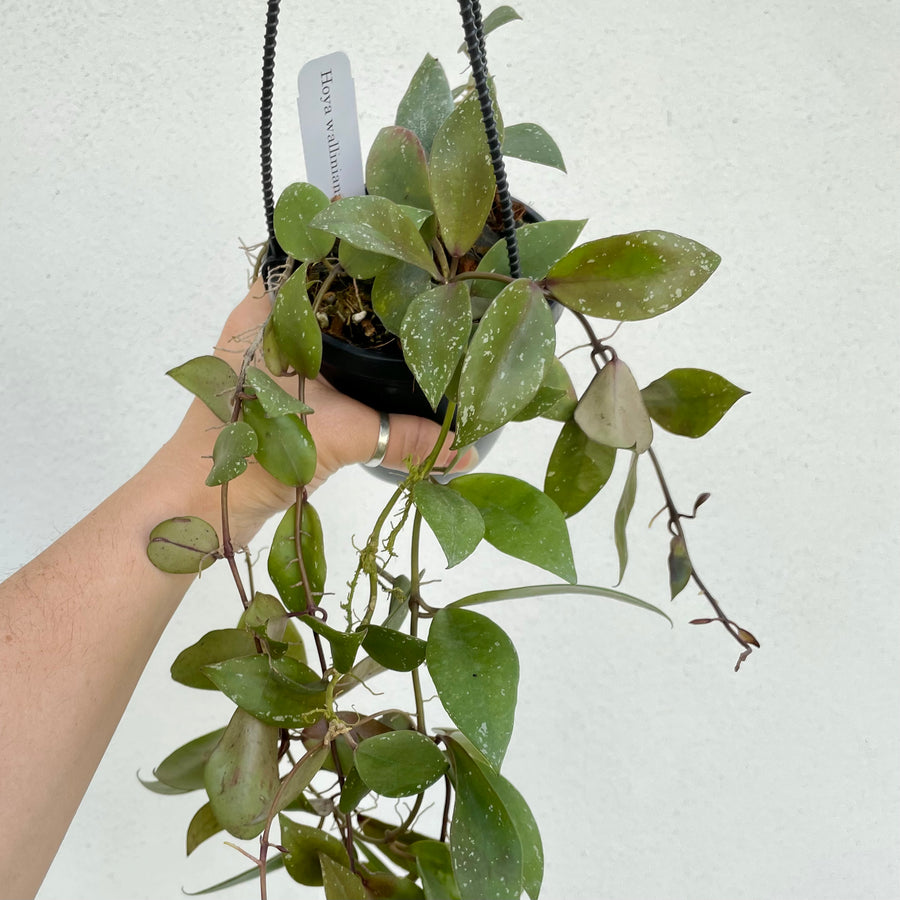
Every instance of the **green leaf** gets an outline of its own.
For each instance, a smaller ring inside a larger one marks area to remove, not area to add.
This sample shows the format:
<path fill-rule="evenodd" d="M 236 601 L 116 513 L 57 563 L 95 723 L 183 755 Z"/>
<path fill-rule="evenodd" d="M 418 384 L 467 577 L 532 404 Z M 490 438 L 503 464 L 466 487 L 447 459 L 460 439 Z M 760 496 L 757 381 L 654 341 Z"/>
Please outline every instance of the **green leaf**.
<path fill-rule="evenodd" d="M 206 763 L 225 730 L 221 728 L 193 740 L 175 750 L 156 767 L 154 774 L 159 781 L 181 791 L 189 791 L 198 790 L 204 787 L 203 773 Z"/>
<path fill-rule="evenodd" d="M 189 824 L 186 837 L 186 852 L 188 856 L 203 842 L 223 830 L 223 826 L 217 820 L 209 802 L 206 802 L 194 815 Z"/>
<path fill-rule="evenodd" d="M 370 792 L 369 788 L 360 776 L 355 765 L 345 776 L 338 807 L 343 814 L 349 816 L 354 812 L 361 802 Z"/>
<path fill-rule="evenodd" d="M 503 5 L 491 11 L 484 19 L 482 25 L 482 32 L 485 37 L 490 33 L 503 25 L 516 20 L 521 20 L 521 16 L 511 7 L 507 5 Z M 466 45 L 464 41 L 457 50 L 461 53 L 466 53 Z"/>
<path fill-rule="evenodd" d="M 332 653 L 333 666 L 340 674 L 346 674 L 352 670 L 358 650 L 365 636 L 365 631 L 346 632 L 335 629 L 311 615 L 300 617 L 301 622 L 323 637 L 329 642 Z"/>
<path fill-rule="evenodd" d="M 424 662 L 426 644 L 422 639 L 383 626 L 369 625 L 362 643 L 363 649 L 378 663 L 388 669 L 396 671 L 412 671 Z"/>
<path fill-rule="evenodd" d="M 243 403 L 243 418 L 255 431 L 259 440 L 259 445 L 255 458 L 260 465 L 281 482 L 290 486 L 303 486 L 312 481 L 316 470 L 316 448 L 307 426 L 296 415 L 292 414 L 268 418 L 258 400 L 248 400 Z"/>
<path fill-rule="evenodd" d="M 441 778 L 448 767 L 447 759 L 433 741 L 416 731 L 395 731 L 375 736 L 361 742 L 356 749 L 354 757 L 356 768 L 362 778 L 372 791 L 386 797 L 406 797 L 421 793 Z"/>
<path fill-rule="evenodd" d="M 240 839 L 250 839 L 260 835 L 265 821 L 260 819 L 271 805 L 279 788 L 277 753 L 280 729 L 265 724 L 241 709 L 237 709 L 218 744 L 212 752 L 205 768 L 204 780 L 212 811 L 219 823 L 230 833 Z"/>
<path fill-rule="evenodd" d="M 308 751 L 282 780 L 281 792 L 275 810 L 279 812 L 291 806 L 300 798 L 315 776 L 331 758 L 330 748 L 322 745 Z"/>
<path fill-rule="evenodd" d="M 652 442 L 653 434 L 652 425 L 640 391 L 630 369 L 620 358 L 616 357 L 608 363 L 595 375 L 575 409 L 574 420 L 591 440 L 612 447 L 635 450 L 638 454 L 644 452 Z"/>
<path fill-rule="evenodd" d="M 740 398 L 748 393 L 714 372 L 691 368 L 680 368 L 672 370 L 643 389 L 641 393 L 650 416 L 662 427 L 671 432 L 681 435 L 696 438 L 706 434 Z"/>
<path fill-rule="evenodd" d="M 258 441 L 255 431 L 244 422 L 234 422 L 225 426 L 219 432 L 213 450 L 213 466 L 205 482 L 207 486 L 217 486 L 233 479 L 243 473 L 247 466 L 246 457 L 254 454 L 258 448 Z"/>
<path fill-rule="evenodd" d="M 616 453 L 615 448 L 599 444 L 587 437 L 575 420 L 571 420 L 565 423 L 551 453 L 545 477 L 544 491 L 559 507 L 567 518 L 574 515 L 586 506 L 606 484 L 613 471 Z"/>
<path fill-rule="evenodd" d="M 674 535 L 670 542 L 670 552 L 668 558 L 668 564 L 671 598 L 674 599 L 686 586 L 691 576 L 692 568 L 684 538 L 680 535 Z"/>
<path fill-rule="evenodd" d="M 555 220 L 523 224 L 516 231 L 520 257 L 521 275 L 537 280 L 542 279 L 554 264 L 568 252 L 582 231 L 587 219 L 577 220 Z M 487 252 L 481 260 L 476 271 L 485 273 L 510 274 L 507 248 L 504 240 L 498 240 Z M 502 283 L 488 280 L 478 280 L 472 289 L 481 297 L 492 298 L 503 288 Z"/>
<path fill-rule="evenodd" d="M 294 183 L 284 190 L 276 204 L 274 214 L 274 225 L 276 237 L 281 247 L 295 259 L 306 263 L 320 260 L 328 254 L 334 243 L 334 235 L 310 225 L 311 220 L 322 210 L 328 207 L 329 199 L 321 190 L 308 183 Z"/>
<path fill-rule="evenodd" d="M 433 408 L 436 409 L 464 351 L 471 332 L 472 318 L 468 286 L 464 283 L 432 285 L 412 300 L 403 319 L 399 332 L 406 361 Z"/>
<path fill-rule="evenodd" d="M 498 771 L 511 737 L 515 710 L 519 669 L 517 655 L 510 640 L 503 630 L 488 618 L 465 609 L 442 609 L 434 616 L 427 642 L 427 666 L 443 706 L 457 726 L 488 759 Z"/>
<path fill-rule="evenodd" d="M 433 203 L 443 241 L 452 256 L 461 257 L 471 248 L 481 233 L 487 219 L 496 190 L 495 181 L 477 95 L 473 93 L 456 106 L 435 135 L 429 165 Z"/>
<path fill-rule="evenodd" d="M 633 452 L 623 491 L 616 510 L 614 521 L 614 529 L 615 541 L 619 563 L 619 575 L 617 584 L 621 583 L 627 566 L 628 558 L 628 553 L 626 533 L 626 526 L 635 502 L 637 482 L 637 461 L 639 457 L 638 453 Z"/>
<path fill-rule="evenodd" d="M 475 505 L 481 513 L 485 524 L 485 539 L 502 552 L 536 565 L 572 583 L 577 580 L 568 532 L 563 514 L 558 506 L 545 494 L 526 482 L 510 476 L 482 473 L 475 473 L 456 477 L 448 486 Z"/>
<path fill-rule="evenodd" d="M 368 894 L 359 876 L 345 866 L 338 864 L 327 853 L 320 853 L 319 858 L 326 900 L 367 900 Z"/>
<path fill-rule="evenodd" d="M 358 248 L 346 241 L 340 241 L 338 249 L 339 263 L 348 275 L 355 279 L 362 280 L 372 279 L 392 265 L 395 261 L 392 257 Z"/>
<path fill-rule="evenodd" d="M 681 304 L 703 285 L 719 264 L 720 256 L 693 240 L 662 231 L 643 231 L 595 240 L 575 248 L 549 270 L 546 284 L 556 298 L 567 307 L 588 315 L 617 320 L 634 321 L 657 316 Z"/>
<path fill-rule="evenodd" d="M 664 618 L 672 624 L 670 617 L 659 608 L 634 596 L 611 589 L 588 585 L 575 584 L 567 585 L 553 584 L 549 585 L 534 585 L 479 592 L 464 597 L 450 604 L 448 608 L 458 608 L 511 599 L 544 598 L 555 596 L 572 595 L 578 594 L 598 596 L 635 606 L 656 613 Z"/>
<path fill-rule="evenodd" d="M 447 559 L 447 567 L 451 568 L 466 558 L 473 552 L 484 536 L 485 532 L 484 520 L 478 508 L 459 493 L 443 485 L 423 481 L 417 483 L 412 490 L 413 501 L 437 539 Z"/>
<path fill-rule="evenodd" d="M 514 421 L 524 421 L 541 416 L 552 418 L 557 418 L 570 407 L 568 401 L 571 397 L 571 411 L 575 408 L 575 390 L 568 373 L 560 359 L 553 357 L 548 364 L 542 383 L 532 400 L 514 417 Z M 563 416 L 563 422 L 570 416 Z"/>
<path fill-rule="evenodd" d="M 417 267 L 397 260 L 393 265 L 375 277 L 373 284 L 371 297 L 373 309 L 387 329 L 395 334 L 399 334 L 402 322 L 413 299 L 427 289 L 432 283 L 428 273 Z"/>
<path fill-rule="evenodd" d="M 341 198 L 316 216 L 315 222 L 327 228 L 356 247 L 402 260 L 425 270 L 434 278 L 438 278 L 439 274 L 432 258 L 431 251 L 426 245 L 416 226 L 398 205 L 383 197 L 371 196 Z"/>
<path fill-rule="evenodd" d="M 321 717 L 325 701 L 325 686 L 316 673 L 292 657 L 284 656 L 272 661 L 264 654 L 222 661 L 206 667 L 205 671 L 211 681 L 241 709 L 268 725 L 283 728 L 301 728 L 314 723 Z"/>
<path fill-rule="evenodd" d="M 274 333 L 280 353 L 299 374 L 308 379 L 313 379 L 318 375 L 322 356 L 322 336 L 307 292 L 307 264 L 302 264 L 281 287 L 276 298 L 271 319 Z"/>
<path fill-rule="evenodd" d="M 510 125 L 505 128 L 502 148 L 504 155 L 552 167 L 563 172 L 567 171 L 561 152 L 556 142 L 544 128 L 534 123 L 522 123 L 514 125 Z"/>
<path fill-rule="evenodd" d="M 202 890 L 193 892 L 183 891 L 187 896 L 199 896 L 213 893 L 242 884 L 259 880 L 259 867 L 255 864 L 253 867 L 214 885 Z M 267 858 L 267 872 L 271 873 L 284 867 L 284 857 L 280 853 Z"/>
<path fill-rule="evenodd" d="M 400 205 L 405 205 L 431 210 L 432 206 L 425 150 L 417 135 L 410 129 L 399 126 L 389 126 L 378 132 L 367 159 L 365 180 L 368 193 L 385 197 Z"/>
<path fill-rule="evenodd" d="M 296 503 L 284 513 L 275 532 L 270 548 L 267 566 L 269 574 L 287 608 L 293 612 L 304 612 L 308 606 L 296 546 Z M 307 501 L 303 506 L 300 533 L 301 554 L 314 603 L 318 604 L 324 591 L 327 571 L 327 565 L 324 550 L 324 539 L 320 517 L 312 505 Z"/>
<path fill-rule="evenodd" d="M 282 814 L 279 818 L 281 833 L 281 844 L 286 848 L 285 864 L 290 877 L 301 884 L 320 887 L 323 883 L 322 868 L 319 856 L 320 853 L 343 865 L 349 865 L 349 858 L 341 841 L 326 832 L 316 828 L 295 822 Z"/>
<path fill-rule="evenodd" d="M 293 396 L 280 386 L 265 372 L 253 366 L 247 368 L 245 379 L 245 385 L 255 396 L 267 417 L 274 417 L 294 413 L 299 415 L 313 413 L 312 408 Z"/>
<path fill-rule="evenodd" d="M 522 844 L 511 815 L 483 772 L 454 740 L 446 738 L 452 756 L 455 772 L 456 798 L 450 828 L 450 849 L 456 878 L 463 900 L 518 900 L 524 887 Z"/>
<path fill-rule="evenodd" d="M 555 333 L 552 315 L 541 291 L 534 282 L 522 279 L 512 283 L 497 296 L 480 322 L 463 361 L 459 390 L 459 408 L 454 447 L 466 446 L 508 422 L 527 405 L 539 389 L 555 349 Z"/>
<path fill-rule="evenodd" d="M 217 357 L 208 355 L 199 357 L 170 370 L 166 374 L 199 398 L 214 413 L 224 422 L 230 421 L 232 413 L 232 399 L 237 386 L 237 375 L 227 362 Z"/>
<path fill-rule="evenodd" d="M 441 841 L 428 840 L 413 843 L 408 849 L 416 859 L 420 878 L 422 882 L 426 900 L 461 900 L 459 890 L 453 871 L 449 846 Z"/>
<path fill-rule="evenodd" d="M 295 645 L 301 644 L 301 638 L 292 620 L 288 618 L 285 608 L 275 596 L 258 591 L 256 591 L 248 607 L 240 616 L 239 627 L 257 635 L 262 636 L 271 641 L 283 641 Z M 305 662 L 294 651 L 294 646 L 289 654 Z"/>
<path fill-rule="evenodd" d="M 203 667 L 230 659 L 252 655 L 256 652 L 256 645 L 252 635 L 242 627 L 235 629 L 219 629 L 208 632 L 195 643 L 181 651 L 171 666 L 171 676 L 175 681 L 190 687 L 209 690 L 217 689 L 203 671 Z"/>
<path fill-rule="evenodd" d="M 151 562 L 158 568 L 170 574 L 196 574 L 211 565 L 219 556 L 219 539 L 214 528 L 202 519 L 191 516 L 182 516 L 166 520 L 157 525 L 150 533 L 147 554 Z"/>
<path fill-rule="evenodd" d="M 432 56 L 426 55 L 415 74 L 399 105 L 395 121 L 396 125 L 405 127 L 417 135 L 426 153 L 430 153 L 435 134 L 454 108 L 453 100 L 446 75 L 440 63 Z"/>
<path fill-rule="evenodd" d="M 289 374 L 291 370 L 290 364 L 279 347 L 271 315 L 264 325 L 262 344 L 262 351 L 264 362 L 268 370 L 276 377 L 281 377 Z"/>

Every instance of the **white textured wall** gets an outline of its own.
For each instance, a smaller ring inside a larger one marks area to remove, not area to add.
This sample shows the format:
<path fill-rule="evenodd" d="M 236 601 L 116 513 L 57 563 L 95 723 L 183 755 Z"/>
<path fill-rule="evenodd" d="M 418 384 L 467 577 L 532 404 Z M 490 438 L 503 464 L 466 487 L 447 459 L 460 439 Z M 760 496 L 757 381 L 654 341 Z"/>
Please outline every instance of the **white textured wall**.
<path fill-rule="evenodd" d="M 696 0 L 675 3 L 517 0 L 526 21 L 509 26 L 488 46 L 507 120 L 537 119 L 559 139 L 571 174 L 510 166 L 515 191 L 550 217 L 590 216 L 589 237 L 654 226 L 690 235 L 722 253 L 723 265 L 701 294 L 664 319 L 622 329 L 616 344 L 644 384 L 678 364 L 712 368 L 752 391 L 711 435 L 696 443 L 660 434 L 658 449 L 681 504 L 705 489 L 714 495 L 688 533 L 699 569 L 732 613 L 764 642 L 740 674 L 731 672 L 736 648 L 717 630 L 687 626 L 705 607 L 687 592 L 674 604 L 675 630 L 635 610 L 582 599 L 492 610 L 521 650 L 523 698 L 507 766 L 541 823 L 547 855 L 546 898 L 689 900 L 887 900 L 900 897 L 900 668 L 898 660 L 898 238 L 898 5 L 887 0 L 820 5 L 790 0 L 739 6 Z M 136 470 L 177 424 L 187 401 L 163 371 L 208 349 L 244 287 L 246 267 L 237 244 L 262 236 L 255 125 L 264 3 L 98 3 L 1 5 L 2 66 L 3 456 L 0 471 L 0 575 L 14 571 Z M 167 668 L 178 649 L 236 615 L 225 573 L 211 571 L 189 595 L 152 660 L 41 893 L 41 898 L 176 898 L 242 867 L 240 858 L 214 841 L 183 861 L 183 831 L 197 800 L 151 796 L 134 780 L 181 742 L 221 723 L 226 708 L 168 681 Z M 285 3 L 279 52 L 275 163 L 278 186 L 301 176 L 292 82 L 307 57 L 346 48 L 356 73 L 364 147 L 392 116 L 408 78 L 427 50 L 451 63 L 459 40 L 455 3 Z M 664 529 L 642 527 L 660 503 L 646 471 L 634 517 L 634 564 L 624 588 L 666 604 Z M 581 580 L 609 584 L 615 579 L 610 496 L 573 521 Z M 333 548 L 348 544 L 348 509 L 374 510 L 386 491 L 360 470 L 328 484 L 316 498 Z M 506 432 L 495 457 L 508 471 L 539 482 L 554 428 L 538 423 Z M 450 572 L 440 597 L 531 576 L 484 547 L 469 567 L 471 582 Z M 580 338 L 569 322 L 560 329 L 564 346 Z"/>

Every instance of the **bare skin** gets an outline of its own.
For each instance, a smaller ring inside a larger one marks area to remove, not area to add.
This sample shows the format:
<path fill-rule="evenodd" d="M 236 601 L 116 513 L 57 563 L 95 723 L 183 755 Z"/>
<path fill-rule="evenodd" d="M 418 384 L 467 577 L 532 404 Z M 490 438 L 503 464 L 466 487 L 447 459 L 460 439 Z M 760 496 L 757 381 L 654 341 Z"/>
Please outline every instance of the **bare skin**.
<path fill-rule="evenodd" d="M 162 519 L 186 513 L 219 522 L 219 489 L 204 486 L 219 419 L 196 400 L 174 435 L 137 474 L 41 554 L 0 586 L 0 895 L 9 898 L 34 897 L 155 646 L 194 577 L 163 574 L 149 563 L 145 550 L 149 531 Z M 378 413 L 336 392 L 323 380 L 307 384 L 306 400 L 315 410 L 308 423 L 318 449 L 318 465 L 311 491 L 341 467 L 370 459 L 378 436 Z M 229 501 L 234 546 L 246 544 L 266 521 L 294 502 L 294 492 L 253 464 L 230 488 Z M 248 339 L 269 313 L 269 301 L 258 282 L 226 321 L 216 352 L 237 369 Z M 384 465 L 402 470 L 405 457 L 425 458 L 439 435 L 439 426 L 415 417 L 391 415 L 391 437 Z M 116 651 L 111 652 L 106 635 L 110 621 L 116 622 Z M 437 464 L 448 465 L 454 457 L 447 439 Z M 50 722 L 54 740 L 45 739 Z"/>

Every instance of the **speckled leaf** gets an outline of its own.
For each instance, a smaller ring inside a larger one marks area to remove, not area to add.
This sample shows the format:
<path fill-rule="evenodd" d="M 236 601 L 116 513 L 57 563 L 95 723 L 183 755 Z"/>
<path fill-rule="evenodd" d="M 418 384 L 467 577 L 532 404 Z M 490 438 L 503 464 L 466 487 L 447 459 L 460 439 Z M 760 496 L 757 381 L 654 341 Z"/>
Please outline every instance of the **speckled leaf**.
<path fill-rule="evenodd" d="M 739 399 L 748 393 L 714 372 L 692 368 L 681 368 L 672 370 L 643 389 L 641 393 L 650 416 L 665 429 L 676 434 L 697 438 L 707 433 Z"/>
<path fill-rule="evenodd" d="M 619 575 L 617 583 L 621 583 L 624 576 L 628 560 L 628 553 L 626 531 L 627 523 L 635 502 L 637 482 L 637 462 L 640 454 L 633 452 L 622 494 L 616 510 L 614 521 L 614 530 L 615 542 L 619 563 Z"/>
<path fill-rule="evenodd" d="M 428 273 L 417 267 L 397 260 L 393 265 L 377 276 L 373 282 L 372 293 L 372 301 L 373 309 L 387 329 L 393 333 L 398 334 L 407 310 L 413 299 L 424 291 L 431 283 L 431 278 Z"/>
<path fill-rule="evenodd" d="M 420 878 L 422 883 L 426 900 L 461 900 L 459 890 L 453 871 L 450 849 L 446 843 L 434 840 L 416 842 L 408 848 L 416 859 Z"/>
<path fill-rule="evenodd" d="M 230 421 L 232 413 L 232 405 L 231 401 L 237 386 L 237 375 L 227 362 L 217 357 L 208 355 L 199 357 L 170 370 L 166 374 L 199 398 L 224 422 Z"/>
<path fill-rule="evenodd" d="M 399 126 L 389 126 L 378 131 L 366 161 L 366 186 L 369 193 L 387 198 L 398 204 L 428 209 L 432 208 L 425 150 L 419 139 L 412 130 Z"/>
<path fill-rule="evenodd" d="M 426 653 L 426 645 L 422 639 L 393 629 L 375 625 L 369 625 L 362 644 L 364 650 L 377 662 L 387 669 L 398 671 L 412 671 L 424 662 Z"/>
<path fill-rule="evenodd" d="M 435 135 L 429 166 L 433 202 L 443 241 L 452 256 L 461 257 L 470 249 L 480 235 L 487 219 L 496 189 L 493 171 L 477 95 L 473 93 L 456 107 Z"/>
<path fill-rule="evenodd" d="M 182 516 L 166 520 L 157 525 L 150 533 L 147 554 L 151 562 L 158 568 L 171 574 L 195 574 L 211 565 L 218 557 L 219 539 L 213 526 L 198 517 Z"/>
<path fill-rule="evenodd" d="M 412 495 L 417 508 L 435 535 L 445 554 L 448 568 L 455 566 L 473 552 L 484 536 L 485 526 L 482 516 L 477 507 L 459 493 L 446 486 L 419 481 L 413 488 Z"/>
<path fill-rule="evenodd" d="M 223 427 L 218 434 L 213 450 L 213 466 L 205 482 L 207 486 L 217 486 L 235 478 L 244 472 L 247 466 L 246 457 L 253 455 L 258 450 L 258 441 L 255 431 L 246 422 L 234 422 Z"/>
<path fill-rule="evenodd" d="M 542 842 L 537 824 L 531 811 L 521 794 L 506 778 L 492 770 L 486 759 L 471 744 L 463 735 L 457 733 L 452 736 L 454 755 L 465 753 L 483 774 L 491 787 L 496 793 L 511 818 L 522 847 L 524 889 L 533 900 L 537 900 L 543 878 L 544 859 Z"/>
<path fill-rule="evenodd" d="M 456 879 L 462 900 L 518 900 L 524 888 L 522 844 L 511 815 L 484 773 L 462 749 L 458 743 L 448 738 L 447 744 L 452 756 L 455 773 L 456 798 L 450 827 L 450 850 Z"/>
<path fill-rule="evenodd" d="M 291 612 L 304 612 L 308 606 L 296 548 L 296 503 L 283 514 L 273 537 L 268 556 L 267 570 L 285 605 Z M 324 591 L 327 569 L 321 520 L 313 506 L 308 501 L 303 507 L 300 529 L 301 534 L 300 547 L 313 601 L 317 606 Z"/>
<path fill-rule="evenodd" d="M 159 781 L 181 791 L 201 790 L 204 786 L 203 772 L 209 757 L 225 732 L 225 728 L 221 728 L 195 739 L 180 747 L 167 756 L 154 770 L 154 774 Z"/>
<path fill-rule="evenodd" d="M 217 820 L 209 802 L 207 802 L 193 816 L 188 827 L 186 837 L 186 855 L 190 855 L 201 843 L 223 830 L 223 826 Z"/>
<path fill-rule="evenodd" d="M 675 598 L 686 586 L 690 578 L 692 570 L 684 538 L 680 535 L 675 535 L 671 538 L 668 564 L 671 599 Z"/>
<path fill-rule="evenodd" d="M 486 617 L 466 609 L 441 609 L 433 619 L 427 642 L 427 666 L 443 706 L 458 727 L 487 758 L 495 768 L 499 770 L 511 736 L 515 711 L 519 670 L 518 659 L 511 641 L 502 629 Z"/>
<path fill-rule="evenodd" d="M 211 681 L 239 707 L 265 724 L 285 728 L 299 728 L 314 723 L 322 713 L 316 711 L 324 707 L 324 686 L 320 678 L 309 668 L 293 658 L 284 656 L 272 661 L 264 653 L 251 656 L 229 660 L 207 666 L 205 671 Z"/>
<path fill-rule="evenodd" d="M 485 473 L 476 473 L 455 477 L 448 487 L 459 493 L 477 507 L 483 518 L 485 526 L 485 539 L 502 552 L 529 562 L 555 574 L 571 583 L 577 581 L 568 530 L 562 511 L 546 494 L 526 482 L 510 476 Z"/>
<path fill-rule="evenodd" d="M 459 408 L 454 448 L 466 446 L 508 422 L 527 405 L 539 389 L 555 349 L 555 333 L 552 315 L 541 291 L 533 281 L 521 279 L 512 283 L 497 296 L 482 319 L 472 339 L 463 361 L 459 390 Z"/>
<path fill-rule="evenodd" d="M 252 655 L 256 652 L 256 645 L 252 635 L 244 628 L 212 630 L 208 632 L 195 643 L 181 651 L 172 664 L 170 669 L 172 680 L 190 687 L 211 690 L 217 689 L 203 671 L 203 667 L 230 659 Z"/>
<path fill-rule="evenodd" d="M 566 173 L 566 167 L 560 150 L 556 142 L 543 127 L 534 123 L 520 123 L 513 125 L 507 125 L 505 129 L 502 149 L 505 156 L 512 157 L 548 166 Z"/>
<path fill-rule="evenodd" d="M 338 260 L 342 268 L 353 278 L 364 280 L 373 278 L 391 266 L 395 261 L 392 257 L 358 248 L 346 241 L 340 241 L 338 249 Z"/>
<path fill-rule="evenodd" d="M 643 452 L 650 446 L 653 437 L 652 424 L 637 384 L 628 366 L 618 357 L 607 364 L 595 375 L 575 409 L 574 419 L 589 438 L 598 443 L 617 448 L 632 449 L 639 453 Z"/>
<path fill-rule="evenodd" d="M 406 128 L 417 135 L 426 153 L 430 153 L 434 137 L 441 125 L 453 109 L 453 101 L 447 77 L 440 63 L 432 56 L 427 54 L 415 74 L 398 108 L 395 124 Z"/>
<path fill-rule="evenodd" d="M 282 814 L 279 818 L 281 842 L 285 849 L 285 866 L 290 876 L 299 883 L 311 886 L 319 886 L 323 884 L 321 863 L 319 857 L 320 852 L 343 865 L 349 865 L 349 860 L 346 850 L 340 840 L 324 831 L 310 826 L 295 822 Z"/>
<path fill-rule="evenodd" d="M 312 408 L 290 394 L 278 384 L 265 372 L 253 366 L 247 368 L 245 379 L 246 389 L 254 394 L 262 407 L 264 414 L 268 417 L 273 417 L 290 413 L 301 414 L 308 414 L 313 412 Z"/>
<path fill-rule="evenodd" d="M 316 449 L 308 428 L 295 414 L 267 418 L 259 401 L 243 402 L 243 412 L 245 420 L 255 431 L 260 442 L 255 457 L 260 465 L 281 482 L 290 486 L 304 486 L 312 480 L 316 469 Z"/>
<path fill-rule="evenodd" d="M 430 252 L 416 226 L 398 205 L 383 197 L 371 196 L 345 198 L 337 201 L 317 215 L 315 222 L 335 233 L 342 239 L 362 249 L 399 259 L 422 268 L 435 278 L 440 277 Z"/>
<path fill-rule="evenodd" d="M 334 243 L 334 235 L 314 227 L 309 224 L 318 212 L 328 207 L 329 199 L 321 190 L 310 184 L 297 182 L 289 186 L 283 191 L 276 204 L 274 214 L 274 224 L 276 237 L 281 247 L 295 259 L 305 262 L 317 261 L 327 255 Z"/>
<path fill-rule="evenodd" d="M 585 507 L 607 482 L 613 470 L 617 449 L 591 441 L 573 419 L 565 423 L 551 453 L 545 477 L 544 491 L 560 508 L 566 517 L 572 516 Z"/>
<path fill-rule="evenodd" d="M 356 749 L 354 758 L 357 771 L 372 791 L 385 797 L 405 797 L 419 794 L 442 777 L 449 766 L 444 755 L 433 741 L 417 731 L 394 731 L 386 734 L 374 736 L 361 742 Z"/>
<path fill-rule="evenodd" d="M 279 347 L 272 320 L 270 316 L 264 327 L 262 345 L 263 358 L 267 368 L 274 376 L 279 377 L 287 375 L 291 372 L 290 364 Z"/>
<path fill-rule="evenodd" d="M 371 895 L 366 890 L 360 877 L 347 867 L 336 862 L 327 853 L 320 853 L 319 858 L 324 888 L 325 900 L 367 900 Z"/>
<path fill-rule="evenodd" d="M 288 618 L 284 607 L 276 596 L 259 591 L 256 591 L 248 607 L 243 611 L 239 620 L 238 627 L 272 641 L 287 642 L 293 645 L 301 643 L 301 639 L 293 619 Z M 300 649 L 292 645 L 289 655 L 305 663 L 304 654 L 296 652 Z"/>
<path fill-rule="evenodd" d="M 276 805 L 276 811 L 280 812 L 287 808 L 296 808 L 292 805 L 300 798 L 314 777 L 322 768 L 326 761 L 331 759 L 330 747 L 322 745 L 310 749 L 297 763 L 282 780 L 281 794 Z"/>
<path fill-rule="evenodd" d="M 237 709 L 218 744 L 212 752 L 205 768 L 204 779 L 212 810 L 217 820 L 229 833 L 241 839 L 250 839 L 260 834 L 264 827 L 264 820 L 258 821 L 260 816 L 269 808 L 279 787 L 277 753 L 279 738 L 279 729 L 263 723 L 241 709 Z"/>
<path fill-rule="evenodd" d="M 721 258 L 709 249 L 690 239 L 662 231 L 642 231 L 593 241 L 575 248 L 550 269 L 546 282 L 555 297 L 566 306 L 588 315 L 617 320 L 633 321 L 657 316 L 679 305 L 701 287 L 718 266 Z"/>
<path fill-rule="evenodd" d="M 446 387 L 465 349 L 471 330 L 471 306 L 467 283 L 433 285 L 412 300 L 403 319 L 399 332 L 405 359 L 433 408 L 437 408 Z"/>
<path fill-rule="evenodd" d="M 321 332 L 310 302 L 307 290 L 307 267 L 305 263 L 291 275 L 278 292 L 272 314 L 272 324 L 280 353 L 300 375 L 312 380 L 318 375 L 322 356 L 322 341 Z"/>
<path fill-rule="evenodd" d="M 568 252 L 582 231 L 587 221 L 583 220 L 555 220 L 523 224 L 516 232 L 519 249 L 521 271 L 524 276 L 539 280 L 543 278 L 554 264 Z M 476 271 L 509 275 L 508 255 L 505 241 L 499 240 L 491 247 L 479 263 Z M 478 280 L 472 289 L 480 296 L 492 298 L 503 288 L 502 283 L 486 280 Z"/>
<path fill-rule="evenodd" d="M 524 421 L 541 416 L 564 421 L 569 418 L 575 407 L 575 390 L 570 377 L 562 362 L 554 356 L 547 366 L 542 383 L 532 400 L 514 417 L 514 421 Z"/>

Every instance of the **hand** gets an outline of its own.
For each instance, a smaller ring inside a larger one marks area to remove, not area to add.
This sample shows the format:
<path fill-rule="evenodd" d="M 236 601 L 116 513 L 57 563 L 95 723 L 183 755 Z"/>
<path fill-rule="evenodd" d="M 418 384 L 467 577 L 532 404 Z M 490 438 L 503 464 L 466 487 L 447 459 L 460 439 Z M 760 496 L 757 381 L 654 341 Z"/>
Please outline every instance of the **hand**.
<path fill-rule="evenodd" d="M 379 416 L 378 412 L 338 392 L 323 379 L 319 378 L 306 384 L 305 402 L 316 411 L 308 416 L 308 426 L 317 447 L 317 470 L 307 490 L 312 491 L 343 466 L 364 462 L 371 458 L 378 438 Z M 295 502 L 295 489 L 280 483 L 251 459 L 247 470 L 229 486 L 229 506 L 235 545 L 246 543 L 265 521 Z M 183 468 L 189 465 L 202 486 L 210 465 L 209 460 L 221 422 L 201 401 L 195 400 L 178 430 L 167 446 L 170 464 Z M 216 347 L 215 355 L 225 360 L 237 371 L 240 367 L 244 352 L 256 336 L 270 313 L 271 303 L 259 279 L 228 318 Z M 440 434 L 440 428 L 436 423 L 414 416 L 391 414 L 390 419 L 390 437 L 383 466 L 399 470 L 405 470 L 404 460 L 410 457 L 418 463 L 428 456 Z M 450 449 L 452 434 L 447 437 L 437 461 L 437 466 L 449 466 L 458 455 Z M 275 379 L 290 393 L 296 393 L 296 378 L 287 377 Z M 469 450 L 461 459 L 458 468 L 464 469 L 475 463 L 474 451 Z M 203 500 L 208 501 L 213 490 L 218 503 L 219 489 L 207 489 Z"/>

